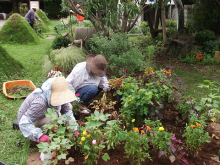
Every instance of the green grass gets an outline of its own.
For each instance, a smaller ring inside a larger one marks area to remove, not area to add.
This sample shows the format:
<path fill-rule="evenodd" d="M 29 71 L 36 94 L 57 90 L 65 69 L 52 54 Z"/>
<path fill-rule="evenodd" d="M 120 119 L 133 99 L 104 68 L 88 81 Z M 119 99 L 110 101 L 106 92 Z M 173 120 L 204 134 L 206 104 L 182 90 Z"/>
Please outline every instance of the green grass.
<path fill-rule="evenodd" d="M 29 147 L 30 141 L 29 139 L 24 138 L 20 131 L 14 130 L 12 126 L 14 121 L 17 120 L 17 112 L 24 99 L 9 99 L 5 97 L 2 92 L 2 88 L 1 87 L 0 100 L 0 124 L 1 128 L 0 133 L 0 146 L 1 150 L 0 153 L 1 157 L 0 160 L 8 165 L 13 165 L 17 164 L 22 165 L 26 165 L 27 158 L 31 151 Z M 30 80 L 34 83 L 37 88 L 47 79 L 42 73 L 43 58 L 45 57 L 52 43 L 53 39 L 40 39 L 39 44 L 28 44 L 24 45 L 14 44 L 1 44 L 2 48 L 7 51 L 8 55 L 18 62 L 24 67 L 19 74 L 12 74 L 9 76 L 5 75 L 0 77 L 0 87 L 5 82 L 19 79 L 26 80 L 24 79 Z M 52 26 L 60 21 L 53 21 L 50 26 L 50 34 L 54 33 Z M 9 63 L 10 61 L 5 62 Z"/>

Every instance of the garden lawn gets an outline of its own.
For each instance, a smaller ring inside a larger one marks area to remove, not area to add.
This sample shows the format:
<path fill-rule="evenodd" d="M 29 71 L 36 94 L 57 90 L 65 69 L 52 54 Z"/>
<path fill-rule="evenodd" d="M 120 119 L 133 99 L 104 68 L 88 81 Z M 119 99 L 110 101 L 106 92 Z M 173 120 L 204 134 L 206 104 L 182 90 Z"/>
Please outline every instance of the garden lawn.
<path fill-rule="evenodd" d="M 0 154 L 1 155 L 0 160 L 8 165 L 13 165 L 17 164 L 22 165 L 26 165 L 27 158 L 31 151 L 29 147 L 30 140 L 24 138 L 20 131 L 14 130 L 12 126 L 14 121 L 17 120 L 17 112 L 24 99 L 9 99 L 5 97 L 2 92 L 2 88 L 1 87 L 0 100 L 0 124 L 1 128 L 0 139 L 1 139 L 0 146 L 1 149 Z M 4 76 L 0 78 L 0 87 L 5 82 L 15 80 L 30 80 L 34 83 L 37 88 L 46 80 L 46 75 L 42 75 L 42 69 L 43 59 L 52 43 L 52 40 L 48 39 L 41 39 L 39 44 L 31 44 L 25 45 L 11 44 L 1 45 L 8 53 L 11 57 L 18 61 L 22 64 L 24 68 L 19 76 L 17 75 L 11 75 L 10 77 Z M 13 67 L 12 65 L 8 67 Z"/>
<path fill-rule="evenodd" d="M 169 54 L 165 54 L 161 53 L 163 54 L 158 54 L 154 57 L 154 61 L 157 69 L 163 69 L 167 67 L 165 66 L 176 66 L 174 67 L 176 68 L 172 69 L 172 73 L 178 75 L 185 83 L 186 90 L 184 91 L 185 95 L 190 96 L 192 96 L 198 101 L 207 94 L 211 92 L 207 89 L 197 87 L 201 84 L 207 84 L 203 81 L 206 80 L 211 80 L 220 83 L 220 76 L 219 65 L 206 65 L 198 63 L 199 64 L 194 64 L 184 63 L 180 62 L 177 58 Z"/>

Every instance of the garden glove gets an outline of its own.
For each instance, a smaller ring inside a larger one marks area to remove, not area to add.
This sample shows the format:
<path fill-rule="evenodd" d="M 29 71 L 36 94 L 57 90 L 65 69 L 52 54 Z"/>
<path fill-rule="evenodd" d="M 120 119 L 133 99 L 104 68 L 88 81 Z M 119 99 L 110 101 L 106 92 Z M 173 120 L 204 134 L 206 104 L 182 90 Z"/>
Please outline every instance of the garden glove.
<path fill-rule="evenodd" d="M 45 142 L 50 143 L 51 140 L 48 138 L 50 137 L 44 134 L 39 138 L 40 143 L 41 142 Z"/>

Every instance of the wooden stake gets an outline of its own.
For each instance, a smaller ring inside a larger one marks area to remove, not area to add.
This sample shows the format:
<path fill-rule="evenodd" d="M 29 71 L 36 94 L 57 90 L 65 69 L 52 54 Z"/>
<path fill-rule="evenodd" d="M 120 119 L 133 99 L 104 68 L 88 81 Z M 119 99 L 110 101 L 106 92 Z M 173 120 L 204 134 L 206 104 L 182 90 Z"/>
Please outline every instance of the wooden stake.
<path fill-rule="evenodd" d="M 215 55 L 216 63 L 219 63 L 219 51 L 215 51 Z"/>

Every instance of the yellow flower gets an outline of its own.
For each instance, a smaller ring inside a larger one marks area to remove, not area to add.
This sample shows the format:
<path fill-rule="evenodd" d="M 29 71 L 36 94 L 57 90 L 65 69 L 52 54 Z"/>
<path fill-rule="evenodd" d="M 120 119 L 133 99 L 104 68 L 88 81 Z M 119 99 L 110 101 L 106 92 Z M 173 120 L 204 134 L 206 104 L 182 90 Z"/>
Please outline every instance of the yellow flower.
<path fill-rule="evenodd" d="M 133 99 L 129 99 L 128 102 L 131 102 L 132 100 Z"/>
<path fill-rule="evenodd" d="M 82 143 L 83 142 L 79 142 L 80 146 Z"/>
<path fill-rule="evenodd" d="M 83 131 L 83 135 L 86 135 L 88 133 L 85 131 Z"/>
<path fill-rule="evenodd" d="M 94 128 L 97 129 L 97 127 Z"/>
<path fill-rule="evenodd" d="M 159 127 L 159 131 L 164 131 L 164 128 L 163 127 Z"/>
<path fill-rule="evenodd" d="M 192 129 L 193 128 L 197 127 L 195 125 L 191 125 Z"/>
<path fill-rule="evenodd" d="M 158 83 L 159 83 L 159 79 L 158 81 L 155 82 Z"/>
<path fill-rule="evenodd" d="M 132 122 L 135 122 L 135 119 L 132 119 Z"/>
<path fill-rule="evenodd" d="M 145 133 L 142 129 L 141 132 L 142 134 L 146 134 Z"/>
<path fill-rule="evenodd" d="M 152 68 L 150 67 L 145 69 L 145 74 L 147 74 L 154 73 Z"/>
<path fill-rule="evenodd" d="M 88 134 L 87 137 L 90 137 L 91 135 L 92 134 Z"/>
<path fill-rule="evenodd" d="M 85 141 L 85 137 L 83 137 L 82 136 L 81 141 Z"/>
<path fill-rule="evenodd" d="M 216 134 L 212 134 L 212 137 L 216 136 L 214 135 Z"/>
<path fill-rule="evenodd" d="M 197 123 L 195 124 L 199 127 L 201 127 L 201 124 Z"/>
<path fill-rule="evenodd" d="M 139 129 L 136 127 L 134 127 L 133 130 L 139 133 Z"/>

